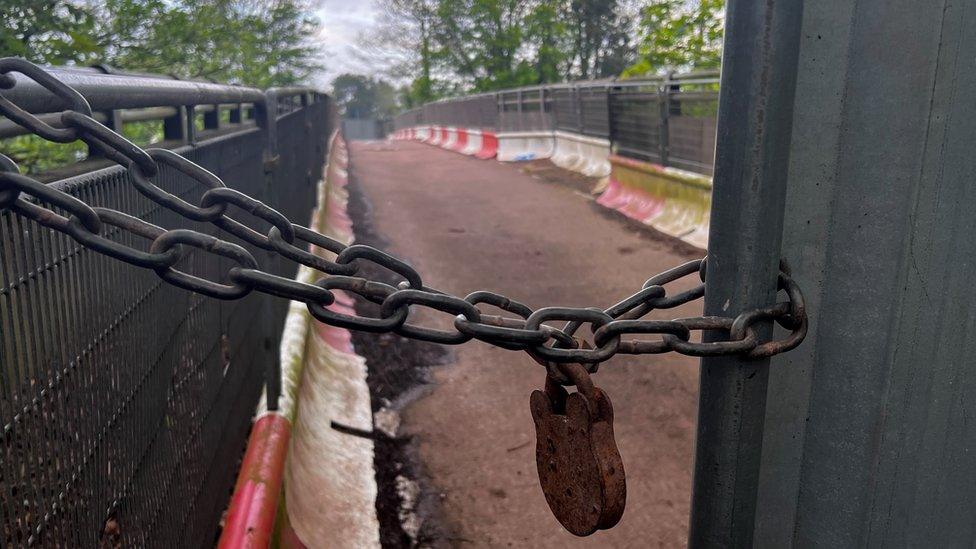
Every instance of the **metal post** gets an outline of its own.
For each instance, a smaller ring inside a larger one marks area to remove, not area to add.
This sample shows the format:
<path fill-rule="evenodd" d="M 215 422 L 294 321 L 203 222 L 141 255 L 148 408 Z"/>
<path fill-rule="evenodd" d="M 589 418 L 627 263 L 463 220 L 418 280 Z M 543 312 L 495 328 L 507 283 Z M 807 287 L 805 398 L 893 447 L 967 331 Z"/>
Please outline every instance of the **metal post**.
<path fill-rule="evenodd" d="M 175 115 L 163 119 L 164 140 L 169 141 L 176 141 L 182 143 L 188 143 L 188 135 L 187 122 L 188 120 L 186 107 L 179 106 Z"/>
<path fill-rule="evenodd" d="M 190 144 L 195 144 L 197 136 L 196 121 L 196 109 L 194 105 L 186 106 L 185 115 L 186 113 L 186 142 Z"/>
<path fill-rule="evenodd" d="M 802 10 L 801 1 L 770 0 L 761 3 L 748 0 L 732 0 L 728 3 L 719 106 L 718 130 L 705 301 L 705 315 L 733 316 L 742 310 L 769 304 L 775 296 L 779 261 Z M 768 361 L 720 357 L 702 359 L 695 467 L 689 540 L 689 547 L 752 547 L 768 375 Z M 767 324 L 758 336 L 767 337 L 771 328 Z M 705 341 L 717 339 L 715 334 L 706 333 Z"/>
<path fill-rule="evenodd" d="M 659 129 L 659 148 L 660 164 L 664 166 L 669 166 L 669 156 L 670 140 L 669 123 L 671 111 L 671 79 L 674 73 L 668 72 L 661 86 L 660 91 L 659 109 L 661 122 Z"/>
<path fill-rule="evenodd" d="M 575 127 L 576 134 L 583 134 L 582 99 L 581 89 L 577 86 L 572 86 L 573 94 L 573 99 L 576 122 Z"/>
<path fill-rule="evenodd" d="M 608 87 L 606 95 L 607 107 L 607 138 L 610 143 L 610 147 L 611 153 L 615 153 L 616 134 L 615 130 L 616 124 L 615 102 L 614 97 L 615 93 L 621 89 L 615 85 L 611 87 Z"/>
<path fill-rule="evenodd" d="M 211 110 L 204 113 L 204 130 L 214 130 L 219 129 L 221 124 L 220 115 L 220 105 L 218 104 L 213 105 Z"/>
<path fill-rule="evenodd" d="M 514 129 L 517 131 L 523 130 L 523 122 L 524 124 L 523 115 L 523 100 L 522 91 L 520 90 L 516 92 L 517 112 L 517 127 Z"/>

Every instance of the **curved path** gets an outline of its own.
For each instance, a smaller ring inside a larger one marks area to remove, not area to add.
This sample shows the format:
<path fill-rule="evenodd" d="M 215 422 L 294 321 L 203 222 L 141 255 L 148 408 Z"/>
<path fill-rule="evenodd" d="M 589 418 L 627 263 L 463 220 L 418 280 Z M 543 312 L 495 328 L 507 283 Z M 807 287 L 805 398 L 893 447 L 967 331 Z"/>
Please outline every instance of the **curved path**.
<path fill-rule="evenodd" d="M 615 358 L 602 366 L 594 381 L 611 396 L 615 409 L 615 428 L 628 479 L 628 508 L 619 526 L 582 540 L 565 532 L 549 513 L 535 474 L 533 425 L 528 406 L 529 393 L 543 384 L 544 371 L 526 356 L 473 342 L 454 349 L 449 364 L 432 369 L 433 385 L 425 395 L 405 407 L 399 434 L 413 436 L 428 487 L 439 501 L 437 545 L 479 547 L 671 547 L 685 544 L 690 494 L 698 368 L 698 360 L 674 355 Z M 477 289 L 496 290 L 533 307 L 556 305 L 605 307 L 636 290 L 648 276 L 701 254 L 604 211 L 576 186 L 526 174 L 516 165 L 474 159 L 418 143 L 352 143 L 352 179 L 371 208 L 372 228 L 387 240 L 389 250 L 409 260 L 423 275 L 427 285 L 462 296 Z M 652 319 L 701 314 L 698 303 L 655 314 Z M 443 319 L 430 314 L 421 317 L 435 324 Z M 580 181 L 567 173 L 566 181 Z"/>

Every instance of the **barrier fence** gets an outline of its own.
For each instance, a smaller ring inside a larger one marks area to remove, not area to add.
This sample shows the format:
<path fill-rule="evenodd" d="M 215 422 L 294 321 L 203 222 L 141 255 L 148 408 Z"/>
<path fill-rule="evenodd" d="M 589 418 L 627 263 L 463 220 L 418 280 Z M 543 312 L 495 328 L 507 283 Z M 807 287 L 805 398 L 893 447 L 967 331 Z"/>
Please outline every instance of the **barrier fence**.
<path fill-rule="evenodd" d="M 653 79 L 586 82 L 530 87 L 442 100 L 400 114 L 394 120 L 394 132 L 428 126 L 496 131 L 504 141 L 505 134 L 544 132 L 583 136 L 605 143 L 608 153 L 711 176 L 714 157 L 719 78 L 717 72 L 683 73 Z M 520 160 L 546 155 L 525 154 Z"/>
<path fill-rule="evenodd" d="M 707 243 L 711 204 L 711 176 L 713 172 L 719 80 L 717 71 L 667 75 L 659 78 L 617 81 L 592 81 L 514 89 L 438 101 L 399 115 L 394 121 L 393 138 L 417 140 L 481 158 L 496 158 L 502 162 L 548 159 L 560 167 L 600 179 L 593 192 L 600 195 L 598 203 L 667 234 L 704 249 Z"/>
<path fill-rule="evenodd" d="M 67 237 L 4 210 L 0 215 L 0 409 L 3 427 L 0 490 L 4 546 L 212 546 L 228 501 L 252 416 L 266 379 L 277 379 L 278 343 L 288 302 L 257 294 L 229 302 L 205 298 L 164 283 L 152 271 L 131 267 L 90 250 Z M 236 189 L 271 204 L 291 219 L 308 219 L 325 155 L 326 138 L 337 123 L 329 97 L 304 88 L 262 90 L 164 78 L 79 69 L 54 71 L 58 78 L 81 91 L 101 118 L 118 122 L 162 119 L 164 146 L 206 167 Z M 125 169 L 93 158 L 65 169 L 77 173 L 49 184 L 93 205 L 115 208 L 167 229 L 187 228 L 220 236 L 212 224 L 194 223 L 137 193 Z M 37 114 L 61 109 L 55 97 L 18 75 L 17 85 L 3 96 Z M 163 164 L 156 182 L 176 196 L 195 204 L 208 187 Z M 178 266 L 199 276 L 217 277 L 229 268 L 231 260 L 189 249 Z M 246 244 L 267 269 L 285 277 L 295 275 L 295 265 Z M 130 232 L 106 231 L 109 240 L 139 246 Z M 6 120 L 0 120 L 6 138 L 18 133 Z"/>

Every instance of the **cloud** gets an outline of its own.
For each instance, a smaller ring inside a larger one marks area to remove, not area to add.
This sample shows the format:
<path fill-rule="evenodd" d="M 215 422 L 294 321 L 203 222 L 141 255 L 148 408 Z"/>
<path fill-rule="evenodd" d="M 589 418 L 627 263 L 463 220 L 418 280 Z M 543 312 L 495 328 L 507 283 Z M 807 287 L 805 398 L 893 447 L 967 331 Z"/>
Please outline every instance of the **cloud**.
<path fill-rule="evenodd" d="M 318 36 L 319 41 L 322 46 L 325 57 L 323 61 L 326 67 L 324 72 L 318 78 L 320 86 L 328 86 L 337 75 L 346 72 L 374 75 L 377 70 L 356 54 L 358 37 L 376 23 L 377 10 L 373 0 L 320 0 L 320 6 L 315 13 L 321 22 L 321 29 Z"/>

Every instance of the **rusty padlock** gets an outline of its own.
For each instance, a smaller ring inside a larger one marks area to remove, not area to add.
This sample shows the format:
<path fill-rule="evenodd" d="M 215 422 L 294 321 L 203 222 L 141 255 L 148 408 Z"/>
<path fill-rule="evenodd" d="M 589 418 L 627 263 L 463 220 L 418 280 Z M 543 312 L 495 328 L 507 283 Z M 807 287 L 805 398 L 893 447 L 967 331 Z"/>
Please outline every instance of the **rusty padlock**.
<path fill-rule="evenodd" d="M 544 391 L 535 390 L 530 397 L 530 406 L 537 434 L 536 463 L 541 486 L 551 510 L 559 522 L 571 533 L 578 536 L 587 536 L 599 529 L 608 529 L 617 524 L 623 514 L 626 498 L 626 485 L 623 464 L 614 439 L 612 404 L 604 392 L 595 386 L 585 368 L 579 364 L 561 364 L 558 369 L 577 386 L 577 392 L 570 394 L 551 377 L 547 377 Z"/>

